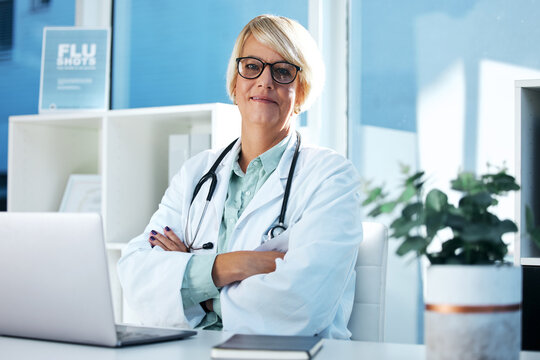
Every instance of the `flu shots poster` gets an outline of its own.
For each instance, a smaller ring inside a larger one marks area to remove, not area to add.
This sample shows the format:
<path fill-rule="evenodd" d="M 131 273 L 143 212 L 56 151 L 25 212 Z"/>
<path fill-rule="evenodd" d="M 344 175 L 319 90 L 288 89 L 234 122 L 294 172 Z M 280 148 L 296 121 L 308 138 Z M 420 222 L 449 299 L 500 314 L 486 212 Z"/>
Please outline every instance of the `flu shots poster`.
<path fill-rule="evenodd" d="M 110 33 L 108 29 L 69 27 L 44 27 L 42 57 L 39 108 L 40 113 L 53 111 L 72 110 L 107 110 L 109 106 Z"/>

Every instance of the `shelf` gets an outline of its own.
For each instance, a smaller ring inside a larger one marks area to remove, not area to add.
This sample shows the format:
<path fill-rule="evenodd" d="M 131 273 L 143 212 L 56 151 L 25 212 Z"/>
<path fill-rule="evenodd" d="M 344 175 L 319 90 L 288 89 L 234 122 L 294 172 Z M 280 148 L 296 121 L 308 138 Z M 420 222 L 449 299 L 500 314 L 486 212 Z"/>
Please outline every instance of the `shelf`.
<path fill-rule="evenodd" d="M 521 265 L 536 266 L 540 266 L 540 258 L 521 258 Z"/>
<path fill-rule="evenodd" d="M 540 79 L 528 79 L 526 80 L 516 80 L 515 83 L 515 87 L 518 88 L 539 88 L 540 91 Z"/>
<path fill-rule="evenodd" d="M 240 114 L 236 106 L 225 104 L 203 104 L 103 111 L 54 112 L 36 115 L 13 116 L 9 118 L 8 191 L 8 211 L 39 212 L 58 211 L 70 174 L 100 174 L 102 180 L 101 209 L 115 311 L 118 321 L 122 321 L 122 293 L 116 270 L 116 265 L 127 242 L 141 233 L 155 211 L 169 183 L 169 135 L 190 135 L 199 134 L 208 135 L 212 148 L 222 147 L 240 135 Z M 206 141 L 197 152 L 209 147 Z"/>
<path fill-rule="evenodd" d="M 90 111 L 60 112 L 10 117 L 8 169 L 8 211 L 58 211 L 70 174 L 99 174 L 102 178 L 102 214 L 106 241 L 116 243 L 127 242 L 141 232 L 158 205 L 169 182 L 169 136 L 179 134 L 208 134 L 212 148 L 224 146 L 240 135 L 240 115 L 237 107 L 229 104 L 212 103 L 202 104 L 88 112 Z"/>

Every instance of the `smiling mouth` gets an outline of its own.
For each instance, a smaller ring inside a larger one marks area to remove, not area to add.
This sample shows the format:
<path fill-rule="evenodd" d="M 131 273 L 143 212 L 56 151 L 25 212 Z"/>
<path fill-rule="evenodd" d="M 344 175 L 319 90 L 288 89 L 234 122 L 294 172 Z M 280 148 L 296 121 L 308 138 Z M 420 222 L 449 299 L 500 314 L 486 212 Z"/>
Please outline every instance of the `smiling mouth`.
<path fill-rule="evenodd" d="M 272 104 L 277 104 L 277 102 L 269 98 L 265 97 L 258 96 L 254 96 L 254 97 L 249 98 L 253 101 L 261 103 Z"/>

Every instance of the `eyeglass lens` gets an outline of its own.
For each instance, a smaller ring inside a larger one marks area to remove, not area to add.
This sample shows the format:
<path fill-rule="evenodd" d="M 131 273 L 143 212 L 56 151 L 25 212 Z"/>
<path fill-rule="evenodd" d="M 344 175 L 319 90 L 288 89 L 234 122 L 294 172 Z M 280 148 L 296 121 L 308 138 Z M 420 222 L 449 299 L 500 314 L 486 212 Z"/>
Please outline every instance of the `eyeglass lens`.
<path fill-rule="evenodd" d="M 287 62 L 277 62 L 273 64 L 265 64 L 270 66 L 272 78 L 278 83 L 285 84 L 291 83 L 296 78 L 297 68 L 293 65 Z M 241 76 L 245 78 L 252 79 L 257 78 L 263 72 L 265 65 L 263 62 L 255 58 L 241 58 L 238 62 L 238 71 Z"/>

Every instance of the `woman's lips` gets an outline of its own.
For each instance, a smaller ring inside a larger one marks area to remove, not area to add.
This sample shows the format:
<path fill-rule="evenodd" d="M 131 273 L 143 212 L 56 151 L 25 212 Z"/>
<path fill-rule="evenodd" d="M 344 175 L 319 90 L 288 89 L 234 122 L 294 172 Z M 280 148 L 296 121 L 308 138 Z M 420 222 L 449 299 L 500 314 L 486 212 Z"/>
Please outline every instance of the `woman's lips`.
<path fill-rule="evenodd" d="M 276 104 L 278 103 L 270 98 L 262 96 L 254 96 L 250 98 L 253 101 L 261 103 L 272 104 Z"/>

